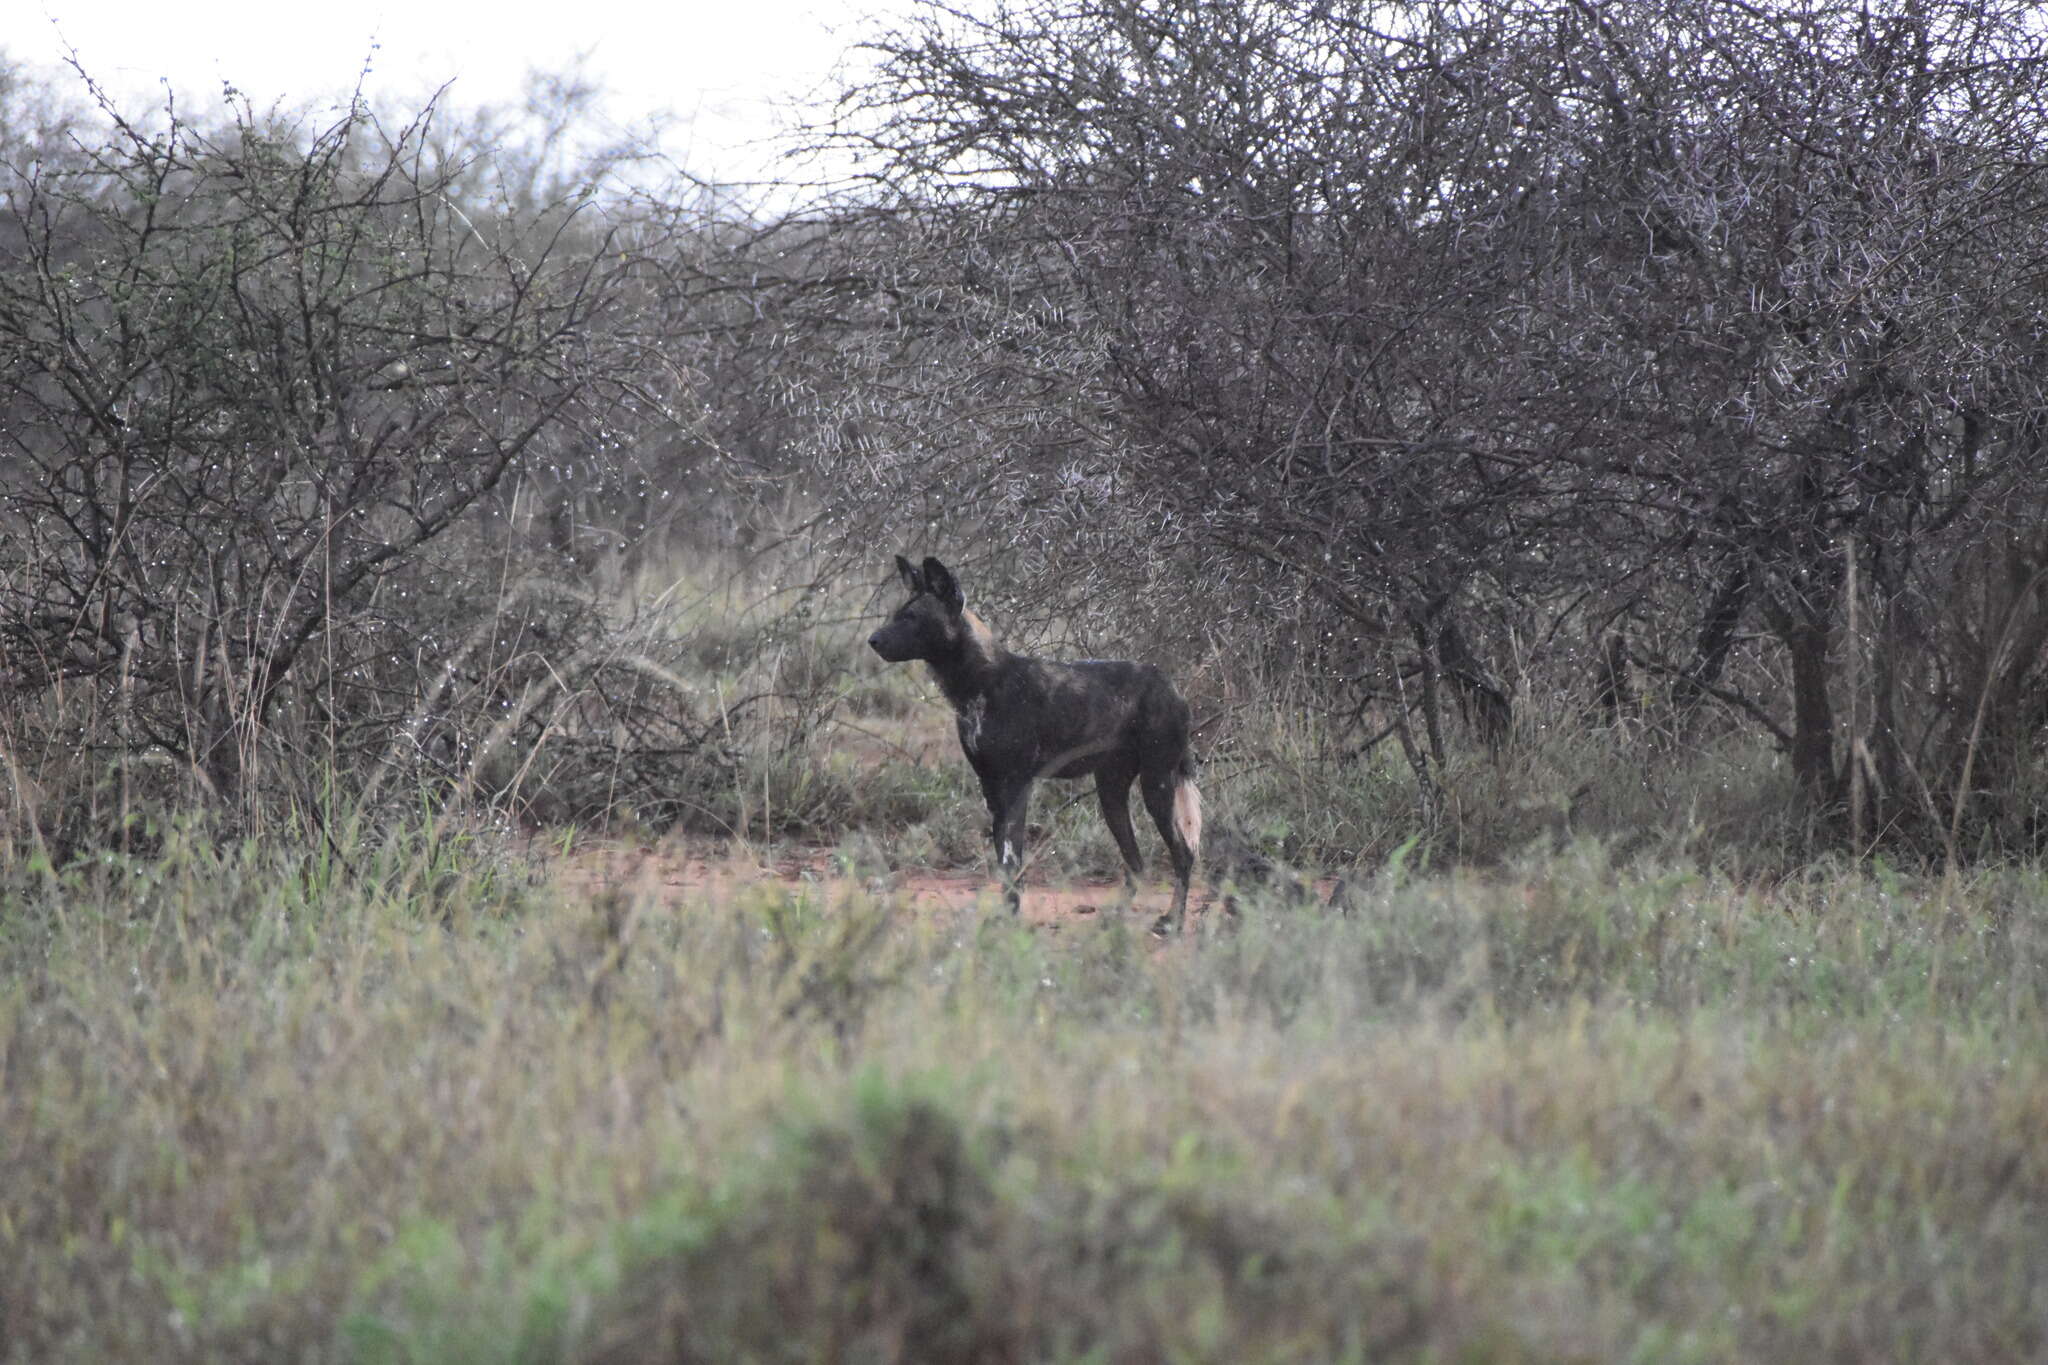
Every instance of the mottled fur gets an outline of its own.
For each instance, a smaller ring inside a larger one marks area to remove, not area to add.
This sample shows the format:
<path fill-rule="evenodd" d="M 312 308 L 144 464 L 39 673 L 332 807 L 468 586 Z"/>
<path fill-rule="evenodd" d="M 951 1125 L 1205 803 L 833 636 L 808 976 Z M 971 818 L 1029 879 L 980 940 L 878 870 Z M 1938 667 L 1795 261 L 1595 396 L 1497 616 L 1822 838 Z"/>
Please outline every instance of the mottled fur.
<path fill-rule="evenodd" d="M 992 817 L 991 833 L 1012 912 L 1021 905 L 1018 887 L 1031 789 L 1038 778 L 1095 778 L 1101 811 L 1126 863 L 1130 885 L 1143 868 L 1129 812 L 1129 790 L 1135 781 L 1168 850 L 1176 878 L 1173 905 L 1155 927 L 1164 930 L 1181 926 L 1201 839 L 1202 812 L 1189 742 L 1190 710 L 1158 667 L 1122 661 L 1050 661 L 1014 654 L 999 646 L 985 624 L 966 608 L 957 580 L 935 557 L 916 567 L 899 555 L 896 566 L 911 597 L 868 642 L 888 662 L 924 660 L 955 710 L 962 748 L 977 775 Z"/>

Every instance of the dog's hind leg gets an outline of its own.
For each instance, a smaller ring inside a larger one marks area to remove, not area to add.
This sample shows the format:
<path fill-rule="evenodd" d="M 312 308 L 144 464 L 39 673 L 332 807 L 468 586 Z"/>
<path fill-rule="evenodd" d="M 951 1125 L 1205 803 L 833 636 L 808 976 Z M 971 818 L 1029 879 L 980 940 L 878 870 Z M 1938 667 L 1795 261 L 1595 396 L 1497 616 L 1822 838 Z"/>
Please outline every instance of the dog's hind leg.
<path fill-rule="evenodd" d="M 1184 918 L 1201 836 L 1201 801 L 1193 780 L 1192 765 L 1184 756 L 1168 771 L 1153 770 L 1142 773 L 1140 783 L 1146 805 L 1168 849 L 1175 877 L 1175 891 L 1170 910 L 1154 926 L 1155 932 L 1178 932 Z"/>
<path fill-rule="evenodd" d="M 1137 845 L 1129 808 L 1130 787 L 1136 776 L 1135 768 L 1120 765 L 1101 768 L 1096 773 L 1097 792 L 1102 814 L 1125 863 L 1124 900 L 1126 905 L 1135 898 L 1136 880 L 1144 871 L 1144 861 Z"/>

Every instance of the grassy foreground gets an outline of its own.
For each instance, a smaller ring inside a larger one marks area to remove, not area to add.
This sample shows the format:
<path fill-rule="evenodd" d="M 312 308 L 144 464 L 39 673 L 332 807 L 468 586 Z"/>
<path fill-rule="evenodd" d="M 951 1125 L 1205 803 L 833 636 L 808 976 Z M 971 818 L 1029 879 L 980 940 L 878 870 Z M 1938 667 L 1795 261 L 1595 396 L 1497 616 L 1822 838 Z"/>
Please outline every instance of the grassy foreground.
<path fill-rule="evenodd" d="M 0 1333 L 7 1360 L 503 1360 L 2039 1360 L 2048 1337 L 2048 880 L 2010 870 L 1944 889 L 1853 871 L 1758 889 L 1674 871 L 1617 870 L 1592 846 L 1487 877 L 1380 878 L 1349 915 L 1257 905 L 1235 926 L 1160 948 L 1121 915 L 1038 933 L 1005 921 L 906 913 L 854 887 L 761 887 L 677 910 L 622 893 L 566 900 L 489 857 L 395 847 L 350 869 L 277 849 L 177 847 L 151 863 L 8 873 L 0 930 Z"/>

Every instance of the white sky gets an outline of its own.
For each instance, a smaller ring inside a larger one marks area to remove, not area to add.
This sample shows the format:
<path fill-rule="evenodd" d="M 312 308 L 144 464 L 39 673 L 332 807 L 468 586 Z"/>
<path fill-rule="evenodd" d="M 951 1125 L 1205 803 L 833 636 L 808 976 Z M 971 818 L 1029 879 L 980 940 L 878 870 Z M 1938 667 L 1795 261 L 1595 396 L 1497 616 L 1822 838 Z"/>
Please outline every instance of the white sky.
<path fill-rule="evenodd" d="M 608 89 L 608 133 L 643 128 L 651 116 L 671 116 L 662 145 L 683 167 L 703 178 L 748 182 L 776 176 L 768 141 L 789 121 L 778 105 L 829 93 L 828 79 L 842 53 L 870 28 L 869 12 L 904 12 L 906 0 L 502 0 L 350 0 L 322 7 L 277 0 L 0 0 L 19 17 L 0 30 L 7 54 L 41 71 L 59 64 L 72 48 L 93 77 L 123 101 L 160 105 L 166 78 L 193 112 L 217 107 L 221 83 L 229 80 L 263 108 L 276 101 L 319 109 L 352 88 L 367 59 L 371 69 L 366 88 L 374 101 L 407 107 L 452 77 L 451 100 L 465 106 L 516 101 L 529 68 L 562 69 L 587 52 L 586 73 Z"/>

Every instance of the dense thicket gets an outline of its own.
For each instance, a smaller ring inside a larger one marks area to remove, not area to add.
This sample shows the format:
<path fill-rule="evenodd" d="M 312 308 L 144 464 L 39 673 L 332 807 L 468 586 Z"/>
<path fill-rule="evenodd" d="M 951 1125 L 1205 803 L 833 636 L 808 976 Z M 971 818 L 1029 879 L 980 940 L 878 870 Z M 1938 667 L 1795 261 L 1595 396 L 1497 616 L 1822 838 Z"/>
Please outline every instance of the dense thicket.
<path fill-rule="evenodd" d="M 716 322 L 699 265 L 724 248 L 690 210 L 601 193 L 545 146 L 492 145 L 433 105 L 394 122 L 359 102 L 320 123 L 263 114 L 237 98 L 212 129 L 169 111 L 137 124 L 103 100 L 94 118 L 8 122 L 0 179 L 0 741 L 10 764 L 8 790 L 71 844 L 101 839 L 138 784 L 191 787 L 249 815 L 281 798 L 314 806 L 342 792 L 413 791 L 422 775 L 474 788 L 525 764 L 558 764 L 589 748 L 593 809 L 618 799 L 678 800 L 711 734 L 661 663 L 673 643 L 619 630 L 589 571 L 599 551 L 674 515 L 713 423 L 699 415 L 690 363 Z M 79 788 L 95 817 L 38 781 Z M 92 792 L 117 773 L 118 803 Z M 592 537 L 592 508 L 605 512 L 604 543 Z M 678 478 L 656 495 L 654 467 Z"/>
<path fill-rule="evenodd" d="M 1238 607 L 1252 638 L 1305 618 L 1332 679 L 1428 721 L 1409 749 L 1425 778 L 1444 760 L 1437 681 L 1449 681 L 1489 738 L 1506 727 L 1516 681 L 1572 687 L 1678 735 L 1706 708 L 1763 730 L 1784 753 L 1811 803 L 1864 833 L 1911 830 L 1929 843 L 2030 839 L 2044 693 L 2044 266 L 2048 266 L 2048 37 L 2027 3 L 1672 0 L 1616 8 L 1561 0 L 1025 3 L 937 6 L 875 45 L 878 72 L 843 105 L 837 132 L 868 150 L 877 209 L 840 223 L 847 260 L 868 265 L 869 349 L 835 377 L 845 398 L 825 467 L 920 516 L 966 507 L 1068 576 L 1078 550 L 1090 596 L 1123 596 L 1187 636 Z"/>
<path fill-rule="evenodd" d="M 491 758 L 592 745 L 596 813 L 626 752 L 655 756 L 629 786 L 684 790 L 719 724 L 689 706 L 652 632 L 620 640 L 587 572 L 727 488 L 712 524 L 726 545 L 802 518 L 817 579 L 904 547 L 954 553 L 1013 629 L 1054 622 L 1084 645 L 1286 672 L 1352 727 L 1347 746 L 1397 740 L 1432 811 L 1460 743 L 1496 749 L 1559 696 L 1670 753 L 1701 737 L 1748 730 L 1776 749 L 1819 827 L 1959 854 L 2036 845 L 2048 698 L 2047 342 L 2048 39 L 2028 4 L 1512 0 L 1317 3 L 1024 0 L 923 10 L 878 39 L 825 134 L 865 169 L 854 192 L 761 229 L 670 192 L 620 194 L 471 157 L 435 118 L 283 124 L 240 107 L 214 132 L 177 120 L 74 137 L 6 110 L 0 250 L 0 681 L 10 752 L 144 754 L 228 797 L 319 769 L 370 785 L 422 767 L 477 787 Z"/>

